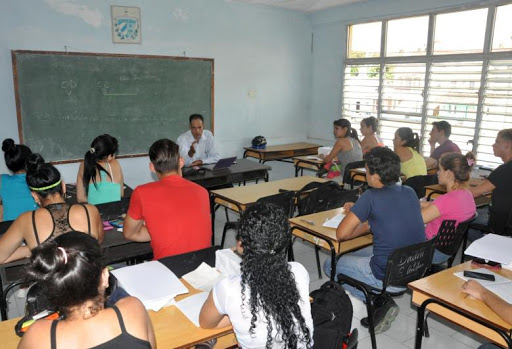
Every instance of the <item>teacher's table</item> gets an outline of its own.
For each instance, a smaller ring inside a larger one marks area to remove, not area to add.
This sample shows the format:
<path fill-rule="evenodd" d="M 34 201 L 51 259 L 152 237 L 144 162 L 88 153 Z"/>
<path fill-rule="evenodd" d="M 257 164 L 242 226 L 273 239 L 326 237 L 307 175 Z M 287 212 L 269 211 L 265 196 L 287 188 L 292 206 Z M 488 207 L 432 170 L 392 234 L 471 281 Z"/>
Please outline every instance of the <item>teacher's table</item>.
<path fill-rule="evenodd" d="M 237 212 L 243 212 L 247 206 L 254 203 L 260 198 L 272 195 L 277 194 L 282 190 L 291 191 L 297 191 L 301 189 L 307 184 L 313 182 L 327 182 L 327 180 L 320 178 L 309 176 L 304 176 L 285 179 L 247 186 L 215 190 L 210 193 L 214 196 L 214 204 L 226 207 Z"/>
<path fill-rule="evenodd" d="M 323 160 L 316 156 L 312 155 L 306 156 L 293 157 L 294 164 L 295 168 L 295 177 L 298 177 L 299 172 L 303 175 L 304 169 L 314 171 L 318 177 L 321 177 L 324 163 Z"/>
<path fill-rule="evenodd" d="M 273 160 L 283 161 L 297 156 L 311 155 L 315 155 L 318 153 L 318 149 L 321 145 L 310 143 L 302 142 L 297 143 L 285 144 L 280 145 L 268 146 L 263 149 L 257 149 L 250 147 L 244 147 L 245 150 L 243 156 L 244 158 L 248 157 L 252 157 L 258 159 L 260 163 Z"/>
<path fill-rule="evenodd" d="M 428 201 L 446 193 L 446 187 L 440 184 L 431 185 L 425 186 L 426 192 L 426 197 Z M 489 193 L 476 198 L 475 199 L 475 203 L 477 207 L 485 206 L 489 204 L 491 200 L 491 193 Z M 479 185 L 485 179 L 477 178 L 471 178 L 468 182 L 469 187 L 475 187 Z"/>
<path fill-rule="evenodd" d="M 490 340 L 502 346 L 512 347 L 512 324 L 507 323 L 481 301 L 472 298 L 461 292 L 461 288 L 464 281 L 453 273 L 473 269 L 470 261 L 413 282 L 408 285 L 412 292 L 412 303 L 418 306 L 416 341 L 415 349 L 420 349 L 423 334 L 425 309 Z M 512 271 L 501 269 L 497 273 L 512 279 Z"/>
<path fill-rule="evenodd" d="M 215 188 L 215 187 L 255 180 L 263 179 L 263 180 L 268 181 L 268 172 L 272 167 L 244 159 L 238 159 L 237 163 L 226 169 L 215 171 L 194 172 L 183 176 L 185 178 L 202 186 L 207 189 Z"/>
<path fill-rule="evenodd" d="M 290 223 L 292 235 L 298 237 L 326 250 L 330 250 L 331 254 L 331 280 L 334 280 L 335 275 L 336 255 L 344 254 L 373 244 L 373 238 L 372 234 L 363 235 L 351 240 L 338 242 L 336 236 L 336 229 L 323 226 L 324 222 L 344 212 L 343 208 L 338 208 L 332 210 L 291 218 Z M 318 258 L 317 265 L 320 275 L 321 271 Z"/>

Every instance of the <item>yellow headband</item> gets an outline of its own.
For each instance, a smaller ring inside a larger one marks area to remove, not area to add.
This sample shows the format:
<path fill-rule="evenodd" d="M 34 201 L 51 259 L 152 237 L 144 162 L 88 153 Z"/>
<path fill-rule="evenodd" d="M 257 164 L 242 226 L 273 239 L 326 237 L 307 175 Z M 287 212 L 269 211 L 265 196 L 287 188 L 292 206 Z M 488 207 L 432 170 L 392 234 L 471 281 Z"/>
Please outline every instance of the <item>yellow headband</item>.
<path fill-rule="evenodd" d="M 29 188 L 34 191 L 42 191 L 53 188 L 57 186 L 61 183 L 61 180 L 60 180 L 55 183 L 51 185 L 44 187 L 40 188 L 30 187 Z"/>

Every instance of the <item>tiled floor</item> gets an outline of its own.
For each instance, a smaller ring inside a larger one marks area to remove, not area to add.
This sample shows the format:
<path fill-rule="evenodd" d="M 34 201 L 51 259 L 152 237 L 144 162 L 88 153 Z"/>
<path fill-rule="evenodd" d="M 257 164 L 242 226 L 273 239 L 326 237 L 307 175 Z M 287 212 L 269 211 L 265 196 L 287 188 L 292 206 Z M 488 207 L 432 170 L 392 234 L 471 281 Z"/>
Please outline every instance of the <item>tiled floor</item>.
<path fill-rule="evenodd" d="M 411 296 L 409 292 L 402 296 L 395 299 L 400 308 L 400 313 L 392 325 L 391 330 L 376 336 L 378 349 L 389 349 L 414 348 L 416 319 L 416 309 L 411 303 Z M 423 338 L 423 348 L 440 348 L 461 349 L 476 348 L 483 342 L 482 338 L 435 316 L 431 315 L 429 320 L 430 338 Z M 319 288 L 328 278 L 324 275 L 319 280 L 313 246 L 297 240 L 294 245 L 294 252 L 296 260 L 304 265 L 309 272 L 311 281 L 310 286 L 311 291 Z M 359 334 L 359 349 L 371 348 L 371 343 L 368 331 L 360 326 L 360 319 L 366 316 L 366 308 L 362 302 L 351 297 L 354 309 L 354 314 L 352 326 L 358 328 Z M 270 175 L 270 180 L 276 180 L 291 177 L 294 173 L 292 164 L 272 161 L 268 163 L 272 168 Z M 9 318 L 20 316 L 24 305 L 24 299 L 11 294 L 9 301 Z M 219 212 L 216 216 L 215 228 L 216 234 L 215 240 L 219 245 L 225 220 L 225 215 Z M 227 235 L 225 247 L 234 246 L 235 242 L 234 234 L 231 230 Z M 323 250 L 320 254 L 322 265 L 328 254 Z M 236 215 L 230 214 L 231 219 L 237 219 Z"/>

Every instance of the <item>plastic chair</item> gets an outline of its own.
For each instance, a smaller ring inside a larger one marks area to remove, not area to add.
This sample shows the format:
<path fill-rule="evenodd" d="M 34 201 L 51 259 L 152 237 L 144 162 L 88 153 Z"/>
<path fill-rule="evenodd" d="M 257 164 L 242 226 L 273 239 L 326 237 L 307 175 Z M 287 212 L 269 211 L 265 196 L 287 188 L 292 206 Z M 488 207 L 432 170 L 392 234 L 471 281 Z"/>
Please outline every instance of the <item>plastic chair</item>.
<path fill-rule="evenodd" d="M 399 296 L 406 292 L 406 288 L 407 284 L 418 279 L 422 278 L 431 265 L 434 249 L 434 240 L 427 241 L 404 247 L 394 250 L 389 257 L 387 263 L 385 276 L 382 281 L 383 285 L 382 289 L 378 289 L 343 274 L 338 274 L 337 279 L 339 283 L 345 283 L 354 287 L 363 292 L 365 296 L 367 309 L 369 330 L 373 349 L 377 348 L 376 343 L 374 321 L 375 302 L 381 297 L 392 297 Z M 395 292 L 390 292 L 386 291 L 387 286 L 404 287 L 403 291 Z"/>
<path fill-rule="evenodd" d="M 314 186 L 307 185 L 296 194 L 298 210 L 298 216 L 301 216 L 329 210 L 341 207 L 347 202 L 355 202 L 359 195 L 359 189 L 345 190 L 335 182 L 329 182 L 316 185 L 316 189 L 309 189 Z M 315 244 L 315 251 L 319 278 L 322 278 L 322 272 L 319 255 L 320 247 Z M 309 190 L 312 191 L 306 196 L 303 194 Z"/>
<path fill-rule="evenodd" d="M 343 183 L 346 184 L 350 185 L 350 188 L 353 189 L 354 185 L 357 184 L 365 184 L 362 182 L 358 182 L 360 181 L 354 182 L 349 170 L 365 167 L 366 161 L 362 160 L 364 161 L 359 161 L 348 163 L 345 167 L 343 177 Z"/>
<path fill-rule="evenodd" d="M 295 192 L 291 191 L 287 191 L 285 192 L 261 198 L 257 200 L 257 203 L 271 203 L 276 205 L 282 208 L 287 215 L 291 218 L 293 216 L 295 205 L 294 206 L 295 196 Z M 223 233 L 220 246 L 223 248 L 227 231 L 230 230 L 238 230 L 239 220 L 235 221 L 227 221 L 224 226 Z"/>
<path fill-rule="evenodd" d="M 416 176 L 407 178 L 403 185 L 406 185 L 412 188 L 415 192 L 419 199 L 425 197 L 426 191 L 425 186 L 436 184 L 438 183 L 438 179 L 437 174 L 432 175 Z"/>

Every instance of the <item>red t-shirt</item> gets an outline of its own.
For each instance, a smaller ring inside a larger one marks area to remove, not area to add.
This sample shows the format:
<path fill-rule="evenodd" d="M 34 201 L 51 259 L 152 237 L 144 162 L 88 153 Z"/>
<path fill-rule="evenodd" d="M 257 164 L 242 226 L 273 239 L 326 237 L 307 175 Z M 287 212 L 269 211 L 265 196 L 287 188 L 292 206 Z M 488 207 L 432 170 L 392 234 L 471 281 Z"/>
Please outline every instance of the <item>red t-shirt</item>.
<path fill-rule="evenodd" d="M 142 185 L 136 188 L 132 194 L 128 214 L 133 220 L 144 220 L 151 238 L 151 244 L 155 259 L 194 251 L 211 246 L 211 228 L 209 196 L 206 189 L 177 175 L 170 175 L 158 181 Z"/>

